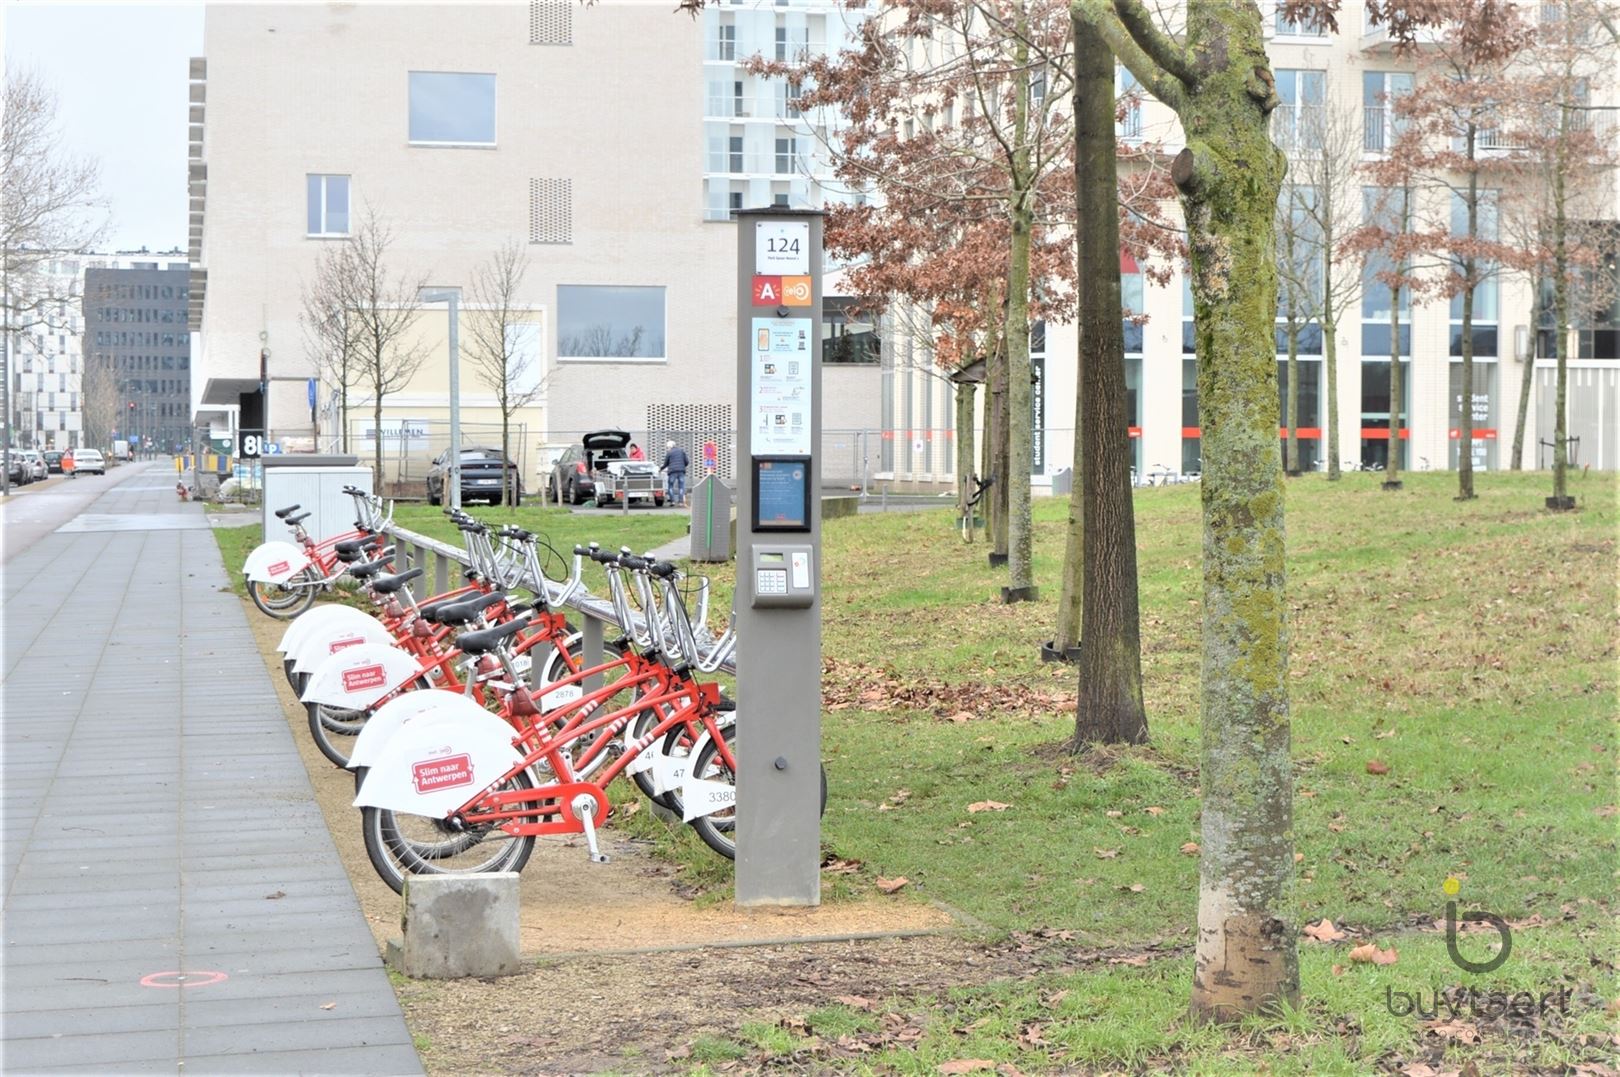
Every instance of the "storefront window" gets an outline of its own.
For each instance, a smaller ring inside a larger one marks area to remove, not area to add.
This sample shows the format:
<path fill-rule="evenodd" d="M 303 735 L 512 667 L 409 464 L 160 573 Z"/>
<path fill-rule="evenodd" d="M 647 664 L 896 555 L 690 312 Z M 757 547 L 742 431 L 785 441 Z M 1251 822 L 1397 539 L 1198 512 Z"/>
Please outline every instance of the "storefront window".
<path fill-rule="evenodd" d="M 1360 440 L 1362 466 L 1386 468 L 1389 460 L 1390 432 L 1390 363 L 1386 361 L 1362 361 L 1362 384 Z M 1410 362 L 1404 359 L 1400 362 L 1402 387 L 1400 444 L 1398 458 L 1402 467 L 1408 466 L 1408 441 L 1410 432 L 1407 426 L 1410 397 Z"/>
<path fill-rule="evenodd" d="M 1496 409 L 1498 370 L 1495 362 L 1477 362 L 1473 365 L 1472 446 L 1472 465 L 1475 470 L 1489 470 L 1496 467 L 1498 435 Z M 1462 402 L 1462 363 L 1452 361 L 1450 368 L 1448 451 L 1448 467 L 1455 469 L 1459 464 L 1460 425 Z"/>

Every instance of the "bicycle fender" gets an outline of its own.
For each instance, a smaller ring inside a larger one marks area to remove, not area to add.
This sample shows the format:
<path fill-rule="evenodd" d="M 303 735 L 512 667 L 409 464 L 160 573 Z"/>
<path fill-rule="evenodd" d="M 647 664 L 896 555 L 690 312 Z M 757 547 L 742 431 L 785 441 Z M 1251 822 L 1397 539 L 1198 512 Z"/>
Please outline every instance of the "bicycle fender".
<path fill-rule="evenodd" d="M 362 611 L 351 606 L 335 603 L 318 605 L 294 618 L 285 631 L 276 650 L 285 655 L 295 650 L 298 643 L 306 634 L 331 624 L 358 623 L 362 620 L 375 620 Z"/>
<path fill-rule="evenodd" d="M 364 710 L 391 693 L 405 687 L 423 672 L 413 656 L 393 646 L 375 643 L 365 643 L 340 650 L 324 659 L 313 671 L 301 699 L 305 703 L 315 702 L 349 710 Z"/>
<path fill-rule="evenodd" d="M 345 618 L 340 622 L 331 622 L 302 636 L 296 649 L 288 655 L 293 658 L 293 672 L 310 672 L 328 657 L 350 647 L 368 643 L 376 643 L 392 646 L 395 642 L 394 637 L 380 621 L 367 617 L 363 622 Z"/>
<path fill-rule="evenodd" d="M 511 744 L 511 729 L 494 719 L 499 728 L 473 723 L 414 723 L 399 730 L 368 770 L 353 804 L 355 808 L 374 807 L 430 817 L 443 817 L 474 798 L 522 763 L 523 756 Z"/>
<path fill-rule="evenodd" d="M 682 775 L 675 787 L 679 788 L 683 810 L 683 821 L 688 823 L 695 819 L 735 806 L 735 786 L 698 778 L 687 773 L 683 765 Z M 713 738 L 706 730 L 696 738 L 684 763 L 695 759 Z"/>
<path fill-rule="evenodd" d="M 349 768 L 369 767 L 384 753 L 390 740 L 404 728 L 414 728 L 417 724 L 446 723 L 484 723 L 494 720 L 512 738 L 514 733 L 511 727 L 460 693 L 439 689 L 428 689 L 404 693 L 385 703 L 366 721 L 350 751 Z"/>
<path fill-rule="evenodd" d="M 287 542 L 272 541 L 261 544 L 248 555 L 242 570 L 249 581 L 264 583 L 279 583 L 292 576 L 310 564 L 310 560 L 299 547 Z"/>

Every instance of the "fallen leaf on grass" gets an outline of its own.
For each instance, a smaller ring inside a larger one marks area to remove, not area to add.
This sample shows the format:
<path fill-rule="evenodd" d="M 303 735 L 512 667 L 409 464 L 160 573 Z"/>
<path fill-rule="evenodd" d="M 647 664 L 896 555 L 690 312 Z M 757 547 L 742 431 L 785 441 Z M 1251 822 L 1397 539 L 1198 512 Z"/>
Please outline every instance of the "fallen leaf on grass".
<path fill-rule="evenodd" d="M 1144 884 L 1138 883 L 1134 883 L 1126 887 L 1121 888 L 1133 893 L 1141 893 L 1145 891 L 1145 887 Z"/>
<path fill-rule="evenodd" d="M 1143 809 L 1145 813 L 1156 817 L 1163 814 L 1165 810 L 1162 806 L 1148 806 Z"/>
<path fill-rule="evenodd" d="M 1470 1022 L 1457 1019 L 1425 1022 L 1424 1028 L 1443 1039 L 1451 1040 L 1464 1044 L 1472 1044 L 1479 1041 L 1480 1035 L 1476 1026 Z"/>
<path fill-rule="evenodd" d="M 829 855 L 821 864 L 821 870 L 829 873 L 844 874 L 857 873 L 863 865 L 860 860 L 840 858 Z"/>
<path fill-rule="evenodd" d="M 1369 942 L 1349 950 L 1348 957 L 1353 962 L 1364 962 L 1382 966 L 1394 964 L 1398 959 L 1398 952 L 1393 946 L 1387 950 L 1382 950 L 1374 943 Z"/>
<path fill-rule="evenodd" d="M 1305 858 L 1303 853 L 1295 852 L 1293 859 L 1296 864 L 1303 862 Z"/>
<path fill-rule="evenodd" d="M 833 1001 L 855 1009 L 870 1011 L 875 1007 L 872 1000 L 863 996 L 849 995 L 834 996 Z"/>
<path fill-rule="evenodd" d="M 909 880 L 903 876 L 890 879 L 879 876 L 876 880 L 876 885 L 884 894 L 893 894 L 908 884 Z"/>
<path fill-rule="evenodd" d="M 1330 919 L 1323 918 L 1320 922 L 1306 926 L 1303 930 L 1303 934 L 1316 940 L 1329 943 L 1340 941 L 1348 937 L 1346 933 L 1336 927 Z"/>
<path fill-rule="evenodd" d="M 1122 818 L 1123 812 L 1115 810 L 1110 810 L 1105 812 L 1106 817 L 1111 818 Z"/>
<path fill-rule="evenodd" d="M 994 1070 L 997 1064 L 993 1060 L 983 1059 L 955 1059 L 938 1064 L 936 1072 L 942 1075 L 967 1074 L 984 1070 Z"/>
<path fill-rule="evenodd" d="M 1198 855 L 1201 851 L 1198 843 L 1189 841 L 1180 847 L 1180 852 L 1185 855 L 1194 856 Z"/>
<path fill-rule="evenodd" d="M 1389 773 L 1390 769 L 1389 765 L 1383 761 L 1375 758 L 1376 759 L 1369 759 L 1366 764 L 1366 773 L 1373 775 L 1384 775 Z"/>
<path fill-rule="evenodd" d="M 1110 965 L 1123 965 L 1135 967 L 1144 967 L 1148 965 L 1150 959 L 1145 955 L 1133 955 L 1129 956 L 1112 957 L 1107 960 Z"/>
<path fill-rule="evenodd" d="M 1109 849 L 1094 847 L 1094 854 L 1099 859 L 1113 859 L 1118 857 L 1119 853 L 1119 849 L 1115 848 Z"/>
<path fill-rule="evenodd" d="M 973 813 L 978 813 L 988 811 L 1004 811 L 1009 809 L 1012 805 L 989 800 L 969 804 L 967 807 L 968 812 Z"/>
<path fill-rule="evenodd" d="M 972 712 L 962 711 L 950 715 L 947 720 L 955 724 L 964 724 L 972 720 L 974 716 Z"/>
<path fill-rule="evenodd" d="M 1402 1068 L 1399 1072 L 1405 1077 L 1441 1077 L 1440 1072 L 1427 1064 L 1420 1062 L 1413 1062 Z"/>
<path fill-rule="evenodd" d="M 1344 966 L 1336 963 L 1332 965 L 1330 970 L 1332 975 L 1335 977 L 1339 977 L 1343 975 L 1345 971 Z"/>
<path fill-rule="evenodd" d="M 619 814 L 621 819 L 630 817 L 640 812 L 641 804 L 639 800 L 634 800 L 619 806 L 614 810 Z"/>

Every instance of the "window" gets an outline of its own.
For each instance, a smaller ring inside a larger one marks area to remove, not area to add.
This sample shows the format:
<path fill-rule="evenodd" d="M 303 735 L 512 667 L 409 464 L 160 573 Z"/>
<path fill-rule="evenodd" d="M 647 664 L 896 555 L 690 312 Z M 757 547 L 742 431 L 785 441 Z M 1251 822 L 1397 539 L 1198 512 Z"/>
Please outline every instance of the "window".
<path fill-rule="evenodd" d="M 1144 94 L 1134 75 L 1122 65 L 1116 65 L 1117 95 L 1124 104 L 1123 118 L 1116 126 L 1119 137 L 1130 139 L 1142 137 L 1142 127 L 1141 104 Z"/>
<path fill-rule="evenodd" d="M 1498 353 L 1498 286 L 1495 263 L 1480 258 L 1475 264 L 1474 307 L 1472 314 L 1473 355 L 1495 357 Z M 1488 243 L 1497 239 L 1497 191 L 1488 189 L 1479 192 L 1476 204 L 1476 236 Z M 1460 292 L 1450 298 L 1450 356 L 1462 356 L 1462 328 L 1464 295 Z M 1454 191 L 1451 196 L 1450 225 L 1452 235 L 1462 237 L 1468 234 L 1468 214 L 1466 197 Z M 1463 265 L 1453 256 L 1453 271 L 1460 279 Z"/>
<path fill-rule="evenodd" d="M 1408 72 L 1367 71 L 1363 74 L 1364 134 L 1364 151 L 1374 153 L 1383 153 L 1405 127 L 1405 121 L 1395 116 L 1391 108 L 1395 98 L 1412 92 L 1414 76 Z"/>
<path fill-rule="evenodd" d="M 1122 319 L 1124 349 L 1127 354 L 1139 355 L 1143 352 L 1144 328 L 1139 319 L 1145 313 L 1144 280 L 1139 268 L 1129 254 L 1121 254 L 1121 290 L 1122 304 L 1127 312 Z"/>
<path fill-rule="evenodd" d="M 1326 28 L 1313 20 L 1297 21 L 1287 18 L 1280 4 L 1275 13 L 1274 31 L 1277 36 L 1310 37 L 1327 37 Z"/>
<path fill-rule="evenodd" d="M 876 323 L 868 315 L 853 313 L 855 300 L 847 297 L 825 297 L 823 301 L 821 333 L 824 363 L 861 364 L 876 364 L 880 361 L 881 343 Z"/>
<path fill-rule="evenodd" d="M 802 93 L 802 86 L 798 81 L 790 80 L 785 83 L 785 117 L 795 119 L 800 117 L 800 100 Z"/>
<path fill-rule="evenodd" d="M 496 129 L 496 76 L 492 74 L 411 71 L 409 75 L 409 140 L 414 143 L 465 145 L 494 145 Z"/>
<path fill-rule="evenodd" d="M 775 171 L 779 174 L 793 174 L 798 172 L 797 163 L 797 150 L 796 139 L 791 138 L 779 138 L 775 140 Z"/>
<path fill-rule="evenodd" d="M 775 60 L 784 62 L 788 56 L 788 30 L 784 27 L 776 27 L 775 32 Z"/>
<path fill-rule="evenodd" d="M 310 174 L 306 176 L 307 192 L 307 234 L 311 236 L 340 236 L 349 234 L 350 176 Z"/>
<path fill-rule="evenodd" d="M 1272 135 L 1278 146 L 1284 149 L 1320 150 L 1322 136 L 1321 121 L 1324 99 L 1325 71 L 1279 68 L 1275 71 L 1276 89 L 1283 103 L 1272 115 Z"/>
<path fill-rule="evenodd" d="M 743 194 L 739 191 L 733 191 L 728 193 L 728 218 L 734 220 L 743 207 Z"/>
<path fill-rule="evenodd" d="M 716 58 L 720 60 L 736 60 L 736 26 L 724 24 L 717 27 Z"/>
<path fill-rule="evenodd" d="M 1379 275 L 1395 270 L 1393 260 L 1382 250 L 1372 250 L 1363 264 L 1362 306 L 1362 355 L 1390 355 L 1391 288 Z M 1396 189 L 1363 187 L 1365 221 L 1393 232 L 1403 230 L 1407 192 Z M 1410 286 L 1402 284 L 1397 294 L 1401 325 L 1398 345 L 1401 355 L 1410 356 Z"/>
<path fill-rule="evenodd" d="M 742 173 L 744 169 L 744 138 L 740 135 L 729 136 L 728 171 L 734 173 Z"/>
<path fill-rule="evenodd" d="M 607 286 L 577 286 L 559 285 L 557 302 L 558 358 L 612 358 L 661 359 L 665 357 L 665 289 L 661 287 Z"/>

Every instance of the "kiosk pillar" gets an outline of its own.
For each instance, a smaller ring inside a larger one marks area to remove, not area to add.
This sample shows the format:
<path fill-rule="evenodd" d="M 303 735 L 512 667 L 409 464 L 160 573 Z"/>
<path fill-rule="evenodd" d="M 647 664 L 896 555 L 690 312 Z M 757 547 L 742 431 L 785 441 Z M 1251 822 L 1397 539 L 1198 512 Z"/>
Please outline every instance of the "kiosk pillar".
<path fill-rule="evenodd" d="M 803 906 L 820 904 L 821 515 L 820 506 L 822 215 L 814 211 L 763 209 L 738 214 L 738 448 L 736 557 L 737 676 L 738 730 L 736 903 L 742 906 Z"/>

